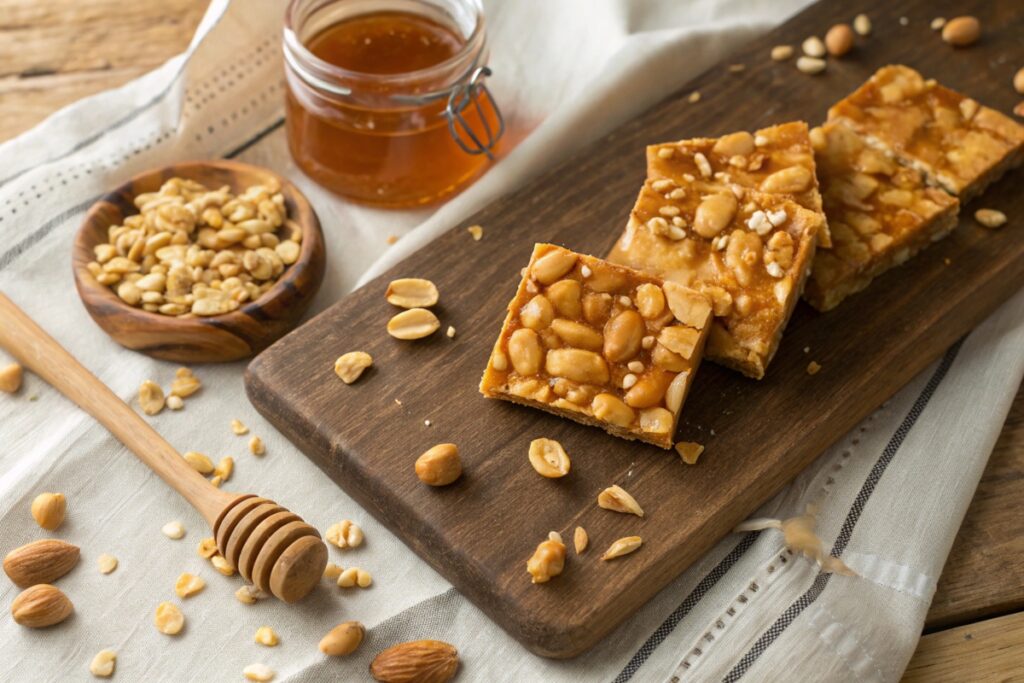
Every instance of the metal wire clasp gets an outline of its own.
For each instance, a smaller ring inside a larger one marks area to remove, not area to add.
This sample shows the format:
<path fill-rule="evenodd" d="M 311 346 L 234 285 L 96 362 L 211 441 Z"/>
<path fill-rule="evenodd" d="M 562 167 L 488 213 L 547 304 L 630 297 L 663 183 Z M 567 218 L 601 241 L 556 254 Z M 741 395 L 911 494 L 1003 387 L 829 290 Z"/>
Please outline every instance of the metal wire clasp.
<path fill-rule="evenodd" d="M 475 69 L 468 81 L 459 83 L 452 88 L 444 114 L 448 121 L 448 127 L 453 138 L 463 151 L 472 155 L 485 154 L 489 159 L 494 160 L 492 150 L 505 131 L 505 123 L 499 108 L 483 80 L 493 73 L 488 67 L 482 66 Z M 487 139 L 483 142 L 463 117 L 463 113 L 470 104 L 474 107 L 483 127 Z M 494 132 L 480 102 L 481 96 L 485 99 L 497 118 L 498 130 Z"/>

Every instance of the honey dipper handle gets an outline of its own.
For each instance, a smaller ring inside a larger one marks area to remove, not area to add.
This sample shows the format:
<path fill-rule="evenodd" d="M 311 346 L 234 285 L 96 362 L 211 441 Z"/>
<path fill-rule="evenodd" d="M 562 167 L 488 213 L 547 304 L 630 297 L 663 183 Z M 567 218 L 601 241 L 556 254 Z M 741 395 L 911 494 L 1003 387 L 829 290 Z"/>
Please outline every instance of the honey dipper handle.
<path fill-rule="evenodd" d="M 189 466 L 176 450 L 139 415 L 82 365 L 0 291 L 0 345 L 25 365 L 102 424 L 140 459 L 198 510 L 212 527 L 221 510 L 235 495 L 220 491 Z"/>

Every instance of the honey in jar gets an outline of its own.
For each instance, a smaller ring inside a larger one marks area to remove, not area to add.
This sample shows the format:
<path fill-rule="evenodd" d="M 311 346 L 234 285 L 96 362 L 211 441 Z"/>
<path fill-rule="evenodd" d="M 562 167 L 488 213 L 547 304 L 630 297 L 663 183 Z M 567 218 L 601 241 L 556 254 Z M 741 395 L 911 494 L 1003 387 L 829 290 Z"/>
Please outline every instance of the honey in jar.
<path fill-rule="evenodd" d="M 287 137 L 291 154 L 299 167 L 319 184 L 341 195 L 365 203 L 397 207 L 431 203 L 450 195 L 474 180 L 486 167 L 502 130 L 500 115 L 482 80 L 489 73 L 482 13 L 475 0 L 449 0 L 388 2 L 383 0 L 292 0 L 286 20 L 285 35 Z"/>

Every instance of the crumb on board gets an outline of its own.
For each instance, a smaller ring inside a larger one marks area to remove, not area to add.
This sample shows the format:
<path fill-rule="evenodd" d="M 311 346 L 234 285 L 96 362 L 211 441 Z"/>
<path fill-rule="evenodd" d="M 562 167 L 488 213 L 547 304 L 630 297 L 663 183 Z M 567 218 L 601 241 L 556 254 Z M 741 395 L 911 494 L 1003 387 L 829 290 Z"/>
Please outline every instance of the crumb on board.
<path fill-rule="evenodd" d="M 807 375 L 815 375 L 821 370 L 822 366 L 817 362 L 812 360 L 808 364 L 806 369 Z"/>

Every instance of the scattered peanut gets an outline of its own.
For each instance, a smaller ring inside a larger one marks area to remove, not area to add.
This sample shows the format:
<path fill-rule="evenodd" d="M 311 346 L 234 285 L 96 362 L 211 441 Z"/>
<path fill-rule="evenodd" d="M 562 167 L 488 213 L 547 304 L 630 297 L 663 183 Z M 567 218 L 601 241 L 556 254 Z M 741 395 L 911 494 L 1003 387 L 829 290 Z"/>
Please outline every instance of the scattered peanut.
<path fill-rule="evenodd" d="M 533 468 L 542 476 L 548 478 L 558 478 L 566 476 L 570 470 L 570 459 L 561 444 L 557 441 L 544 438 L 539 438 L 531 441 L 529 449 L 529 460 Z"/>
<path fill-rule="evenodd" d="M 339 577 L 342 571 L 342 567 L 333 562 L 329 562 L 324 569 L 323 578 L 334 581 Z"/>
<path fill-rule="evenodd" d="M 1015 74 L 1013 78 L 1013 86 L 1017 93 L 1024 95 L 1024 67 L 1021 67 Z"/>
<path fill-rule="evenodd" d="M 791 58 L 794 52 L 793 47 L 789 45 L 777 45 L 772 48 L 770 55 L 772 60 L 777 61 L 785 61 Z"/>
<path fill-rule="evenodd" d="M 527 570 L 531 577 L 534 584 L 547 582 L 552 578 L 562 573 L 566 555 L 565 545 L 559 540 L 549 538 L 538 545 L 534 553 L 527 563 Z"/>
<path fill-rule="evenodd" d="M 217 554 L 211 557 L 211 563 L 218 572 L 225 576 L 233 576 L 236 570 L 235 567 L 228 562 L 222 555 Z"/>
<path fill-rule="evenodd" d="M 418 478 L 423 482 L 432 486 L 444 486 L 452 483 L 462 474 L 462 467 L 458 447 L 454 444 L 448 443 L 443 443 L 434 446 L 420 456 L 415 462 L 415 471 Z"/>
<path fill-rule="evenodd" d="M 166 407 L 170 409 L 175 411 L 180 410 L 184 408 L 184 402 L 182 398 L 176 395 L 172 395 L 168 396 L 166 400 Z"/>
<path fill-rule="evenodd" d="M 484 232 L 482 226 L 478 225 L 468 226 L 467 231 L 472 237 L 474 241 L 479 241 L 482 239 Z"/>
<path fill-rule="evenodd" d="M 103 553 L 97 559 L 97 565 L 101 574 L 110 574 L 117 568 L 118 564 L 117 558 L 109 554 Z"/>
<path fill-rule="evenodd" d="M 329 527 L 325 534 L 326 540 L 340 549 L 352 548 L 359 547 L 364 542 L 364 536 L 363 532 L 359 526 L 351 521 L 346 519 Z"/>
<path fill-rule="evenodd" d="M 335 627 L 322 638 L 319 644 L 319 650 L 324 654 L 330 656 L 343 656 L 348 655 L 355 651 L 362 642 L 365 634 L 365 627 L 359 621 L 348 621 L 340 624 Z"/>
<path fill-rule="evenodd" d="M 157 607 L 154 618 L 154 623 L 158 631 L 167 635 L 177 635 L 182 629 L 184 625 L 184 616 L 178 607 L 174 604 L 170 602 L 161 602 Z"/>
<path fill-rule="evenodd" d="M 807 366 L 806 371 L 808 375 L 814 375 L 818 373 L 821 369 L 821 365 L 814 361 L 810 361 Z"/>
<path fill-rule="evenodd" d="M 351 384 L 357 380 L 363 373 L 366 369 L 372 366 L 373 360 L 369 353 L 361 351 L 353 351 L 344 354 L 337 359 L 334 366 L 334 370 L 336 374 L 341 380 L 347 384 Z"/>
<path fill-rule="evenodd" d="M 229 480 L 233 472 L 234 461 L 231 456 L 223 456 L 213 471 L 214 476 L 220 478 L 222 482 Z"/>
<path fill-rule="evenodd" d="M 66 512 L 66 500 L 63 494 L 57 493 L 40 493 L 33 501 L 31 505 L 31 515 L 41 528 L 52 531 L 58 528 L 64 520 Z"/>
<path fill-rule="evenodd" d="M 89 666 L 89 670 L 92 675 L 96 677 L 105 678 L 110 677 L 114 672 L 116 660 L 116 652 L 109 650 L 100 650 L 91 661 Z"/>
<path fill-rule="evenodd" d="M 179 597 L 184 598 L 195 594 L 203 590 L 206 584 L 202 578 L 189 573 L 183 573 L 178 578 L 175 584 L 175 592 Z"/>
<path fill-rule="evenodd" d="M 408 309 L 417 308 L 428 308 L 437 304 L 439 297 L 437 287 L 430 280 L 419 278 L 404 278 L 391 281 L 386 291 L 386 300 L 393 305 Z"/>
<path fill-rule="evenodd" d="M 247 680 L 259 683 L 266 683 L 272 680 L 275 676 L 275 672 L 267 666 L 261 663 L 254 663 L 247 666 L 243 669 L 243 675 Z"/>
<path fill-rule="evenodd" d="M 302 228 L 286 217 L 285 201 L 276 182 L 263 186 L 253 185 L 236 197 L 227 185 L 214 191 L 190 180 L 171 178 L 156 192 L 141 193 L 133 201 L 141 213 L 126 217 L 122 224 L 110 227 L 107 243 L 94 246 L 95 260 L 87 267 L 98 281 L 113 288 L 124 303 L 166 315 L 191 317 L 217 315 L 236 310 L 246 301 L 255 300 L 272 287 L 288 265 L 299 259 Z"/>
<path fill-rule="evenodd" d="M 64 621 L 74 610 L 72 603 L 62 591 L 48 583 L 40 583 L 24 590 L 11 602 L 11 614 L 16 623 L 31 628 L 44 628 Z"/>
<path fill-rule="evenodd" d="M 446 336 L 451 339 L 455 337 L 456 335 L 456 328 L 453 326 L 449 325 L 447 328 L 446 332 Z"/>
<path fill-rule="evenodd" d="M 675 445 L 676 452 L 680 455 L 683 462 L 690 465 L 696 464 L 698 459 L 704 450 L 704 446 L 700 444 L 691 442 L 680 442 Z"/>
<path fill-rule="evenodd" d="M 688 95 L 687 100 L 689 103 L 694 104 L 701 100 L 701 95 L 700 91 L 693 91 Z"/>
<path fill-rule="evenodd" d="M 440 326 L 440 322 L 432 312 L 424 308 L 411 308 L 394 316 L 388 321 L 387 330 L 390 335 L 401 340 L 414 340 L 424 338 L 433 334 Z"/>
<path fill-rule="evenodd" d="M 181 399 L 186 398 L 196 393 L 202 386 L 201 381 L 193 374 L 191 370 L 185 367 L 180 367 L 176 372 L 175 378 L 171 384 L 170 394 Z"/>
<path fill-rule="evenodd" d="M 212 536 L 201 540 L 197 548 L 197 554 L 205 559 L 209 559 L 218 553 L 216 541 Z"/>
<path fill-rule="evenodd" d="M 249 442 L 249 449 L 252 454 L 260 457 L 266 453 L 265 445 L 261 438 L 257 436 L 253 436 Z"/>
<path fill-rule="evenodd" d="M 161 528 L 161 532 L 167 537 L 173 540 L 178 540 L 184 537 L 186 532 L 182 523 L 178 521 L 172 521 L 167 523 Z"/>
<path fill-rule="evenodd" d="M 244 604 L 255 604 L 259 599 L 263 599 L 266 595 L 262 590 L 252 585 L 244 585 L 234 592 L 236 599 Z"/>
<path fill-rule="evenodd" d="M 355 567 L 352 567 L 342 570 L 337 579 L 337 584 L 339 587 L 346 588 L 357 586 L 361 588 L 366 588 L 372 585 L 372 578 L 368 571 Z"/>
<path fill-rule="evenodd" d="M 993 209 L 983 208 L 977 210 L 974 215 L 976 221 L 984 227 L 992 229 L 999 228 L 1007 222 L 1007 217 L 1003 212 Z"/>
<path fill-rule="evenodd" d="M 597 500 L 599 507 L 617 512 L 636 515 L 640 517 L 644 517 L 644 511 L 633 497 L 618 485 L 614 485 L 600 492 Z"/>
<path fill-rule="evenodd" d="M 826 70 L 827 65 L 825 60 L 802 55 L 797 61 L 796 65 L 799 71 L 812 75 L 818 74 Z"/>
<path fill-rule="evenodd" d="M 239 420 L 233 419 L 231 422 L 231 429 L 234 434 L 239 436 L 247 434 L 249 430 L 247 426 Z"/>
<path fill-rule="evenodd" d="M 837 24 L 830 28 L 825 37 L 825 44 L 828 54 L 838 57 L 846 54 L 852 49 L 854 42 L 854 33 L 849 25 L 842 23 Z"/>
<path fill-rule="evenodd" d="M 150 380 L 146 380 L 140 385 L 139 394 L 139 404 L 145 414 L 152 416 L 161 412 L 165 404 L 165 399 L 163 391 L 158 385 Z"/>
<path fill-rule="evenodd" d="M 942 29 L 942 37 L 945 42 L 957 47 L 966 47 L 971 45 L 977 41 L 981 34 L 981 28 L 979 20 L 972 16 L 962 16 L 949 20 Z"/>
<path fill-rule="evenodd" d="M 261 626 L 256 632 L 254 638 L 256 643 L 269 647 L 273 647 L 279 644 L 280 641 L 278 636 L 272 628 L 268 626 Z"/>
<path fill-rule="evenodd" d="M 804 40 L 801 46 L 804 54 L 810 57 L 819 58 L 824 57 L 826 53 L 826 47 L 822 40 L 816 36 L 810 36 Z"/>
<path fill-rule="evenodd" d="M 930 24 L 930 28 L 937 31 L 942 29 L 945 25 L 947 23 L 945 17 L 937 17 L 932 20 Z"/>
<path fill-rule="evenodd" d="M 853 27 L 856 33 L 861 36 L 866 36 L 870 34 L 872 29 L 872 24 L 870 18 L 865 14 L 859 14 L 854 18 Z"/>
<path fill-rule="evenodd" d="M 15 393 L 21 388 L 23 377 L 23 370 L 21 365 L 17 363 L 12 363 L 0 368 L 0 391 L 11 394 Z"/>
<path fill-rule="evenodd" d="M 642 544 L 642 539 L 638 536 L 631 536 L 618 539 L 612 543 L 602 556 L 601 559 L 605 561 L 626 555 L 636 551 Z"/>
<path fill-rule="evenodd" d="M 574 537 L 574 548 L 577 555 L 582 554 L 586 549 L 589 542 L 589 538 L 586 531 L 583 527 L 579 526 L 575 528 Z"/>
<path fill-rule="evenodd" d="M 181 456 L 191 467 L 201 474 L 207 475 L 213 472 L 214 466 L 210 458 L 204 454 L 193 451 L 188 451 Z"/>
<path fill-rule="evenodd" d="M 1020 101 L 1022 102 L 1017 103 L 1014 107 L 1012 111 L 1016 116 L 1024 118 L 1024 100 Z"/>

